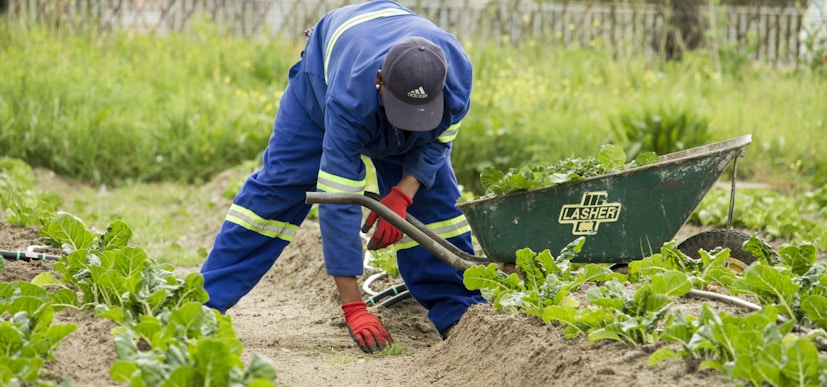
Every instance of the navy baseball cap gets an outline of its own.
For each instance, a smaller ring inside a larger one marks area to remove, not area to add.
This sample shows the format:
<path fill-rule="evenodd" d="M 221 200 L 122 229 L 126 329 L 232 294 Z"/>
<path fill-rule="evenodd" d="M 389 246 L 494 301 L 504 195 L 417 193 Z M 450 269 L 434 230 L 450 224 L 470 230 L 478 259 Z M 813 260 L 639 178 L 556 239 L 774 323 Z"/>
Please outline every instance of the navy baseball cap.
<path fill-rule="evenodd" d="M 399 41 L 391 48 L 382 65 L 382 77 L 387 90 L 384 97 L 385 112 L 391 124 L 400 129 L 412 131 L 427 131 L 435 129 L 442 120 L 444 103 L 443 92 L 447 71 L 447 66 L 443 50 L 428 40 L 420 37 L 408 37 Z"/>

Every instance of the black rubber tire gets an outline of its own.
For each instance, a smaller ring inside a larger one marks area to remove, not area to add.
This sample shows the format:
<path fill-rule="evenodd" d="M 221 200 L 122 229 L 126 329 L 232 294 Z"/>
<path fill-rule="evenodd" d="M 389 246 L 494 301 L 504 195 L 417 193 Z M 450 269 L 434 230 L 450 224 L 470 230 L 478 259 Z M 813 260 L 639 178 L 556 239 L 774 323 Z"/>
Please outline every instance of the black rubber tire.
<path fill-rule="evenodd" d="M 702 249 L 710 251 L 718 247 L 725 247 L 730 249 L 730 257 L 747 266 L 757 261 L 756 257 L 750 253 L 746 252 L 742 249 L 742 245 L 752 237 L 750 235 L 740 231 L 721 229 L 717 229 L 709 231 L 702 232 L 689 237 L 678 245 L 678 249 L 686 255 L 695 259 L 700 259 L 699 250 Z"/>

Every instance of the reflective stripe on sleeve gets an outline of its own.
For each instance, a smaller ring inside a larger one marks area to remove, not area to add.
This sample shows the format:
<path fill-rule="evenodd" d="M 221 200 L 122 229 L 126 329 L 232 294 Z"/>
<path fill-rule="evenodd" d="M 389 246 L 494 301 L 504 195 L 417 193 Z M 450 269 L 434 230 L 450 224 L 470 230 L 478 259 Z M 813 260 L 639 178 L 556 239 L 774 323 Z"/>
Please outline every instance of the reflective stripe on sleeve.
<path fill-rule="evenodd" d="M 471 231 L 471 229 L 464 215 L 460 215 L 448 220 L 426 224 L 427 228 L 431 230 L 441 238 L 446 239 L 458 236 Z M 406 235 L 393 246 L 398 250 L 412 248 L 417 246 L 420 244 L 412 239 Z"/>
<path fill-rule="evenodd" d="M 438 140 L 443 143 L 447 143 L 453 141 L 457 136 L 462 122 L 459 122 L 453 125 L 452 125 L 438 137 Z"/>
<path fill-rule="evenodd" d="M 285 222 L 274 220 L 264 219 L 251 210 L 236 204 L 232 204 L 229 210 L 225 220 L 232 223 L 236 224 L 249 230 L 268 237 L 282 239 L 290 243 L 295 236 L 299 228 L 298 226 Z"/>
<path fill-rule="evenodd" d="M 410 14 L 408 11 L 401 9 L 383 9 L 358 15 L 350 19 L 343 23 L 332 33 L 327 45 L 324 58 L 324 68 L 325 84 L 328 84 L 328 68 L 331 55 L 335 44 L 338 39 L 345 31 L 354 26 L 374 19 L 385 17 Z"/>
<path fill-rule="evenodd" d="M 330 193 L 340 193 L 363 194 L 366 186 L 366 179 L 358 180 L 360 181 L 348 179 L 328 173 L 320 169 L 318 177 L 317 187 L 322 191 Z"/>

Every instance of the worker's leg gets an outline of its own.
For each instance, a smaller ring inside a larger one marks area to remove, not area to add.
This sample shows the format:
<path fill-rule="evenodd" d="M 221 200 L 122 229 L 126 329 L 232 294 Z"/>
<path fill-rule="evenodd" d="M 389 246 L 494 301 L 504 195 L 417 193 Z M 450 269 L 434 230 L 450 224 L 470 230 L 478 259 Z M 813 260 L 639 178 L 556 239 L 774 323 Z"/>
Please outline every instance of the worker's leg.
<path fill-rule="evenodd" d="M 470 305 L 485 302 L 478 291 L 470 291 L 463 284 L 463 272 L 452 267 L 406 236 L 397 245 L 397 259 L 400 273 L 407 287 L 415 299 L 429 311 L 427 315 L 441 335 L 459 320 Z M 470 230 L 464 216 L 455 204 L 460 194 L 450 163 L 446 163 L 437 176 L 432 188 L 419 190 L 407 212 L 425 224 L 443 238 L 470 254 L 474 253 Z M 380 188 L 383 193 L 388 192 L 393 184 L 401 178 L 401 164 L 391 162 L 375 161 Z"/>
<path fill-rule="evenodd" d="M 309 211 L 311 205 L 305 204 L 305 192 L 315 191 L 322 145 L 323 132 L 309 120 L 288 88 L 282 97 L 273 132 L 263 158 L 263 167 L 248 178 L 238 193 L 216 238 L 214 246 L 201 269 L 210 300 L 205 304 L 223 313 L 251 290 L 271 267 L 284 248 L 289 244 Z"/>

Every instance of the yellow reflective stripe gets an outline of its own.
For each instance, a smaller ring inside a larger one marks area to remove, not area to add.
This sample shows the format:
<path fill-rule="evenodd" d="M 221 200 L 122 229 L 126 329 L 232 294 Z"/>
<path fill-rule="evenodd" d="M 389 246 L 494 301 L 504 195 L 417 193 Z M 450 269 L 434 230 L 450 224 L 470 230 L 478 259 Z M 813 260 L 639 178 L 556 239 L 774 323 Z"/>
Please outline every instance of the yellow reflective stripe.
<path fill-rule="evenodd" d="M 464 215 L 460 215 L 452 219 L 429 224 L 426 226 L 441 238 L 446 239 L 461 235 L 471 231 L 471 229 Z M 406 249 L 418 246 L 418 242 L 412 240 L 409 236 L 405 235 L 401 240 L 393 246 L 398 250 Z"/>
<path fill-rule="evenodd" d="M 252 211 L 236 204 L 232 204 L 225 219 L 225 220 L 238 225 L 256 233 L 273 238 L 278 238 L 290 242 L 295 236 L 299 228 L 298 226 L 285 222 L 265 219 L 259 216 Z"/>
<path fill-rule="evenodd" d="M 438 140 L 443 143 L 447 143 L 453 141 L 457 136 L 462 122 L 459 122 L 453 125 L 452 125 L 438 137 Z"/>
<path fill-rule="evenodd" d="M 381 10 L 370 12 L 356 16 L 348 20 L 337 28 L 332 34 L 326 48 L 324 60 L 324 67 L 325 83 L 328 84 L 328 73 L 329 61 L 335 44 L 338 39 L 345 31 L 354 26 L 377 18 L 401 15 L 410 14 L 408 11 L 400 9 L 385 9 Z"/>
<path fill-rule="evenodd" d="M 360 181 L 348 179 L 328 173 L 320 169 L 317 184 L 318 189 L 330 193 L 344 193 L 363 194 L 366 186 L 366 179 L 358 180 Z"/>

